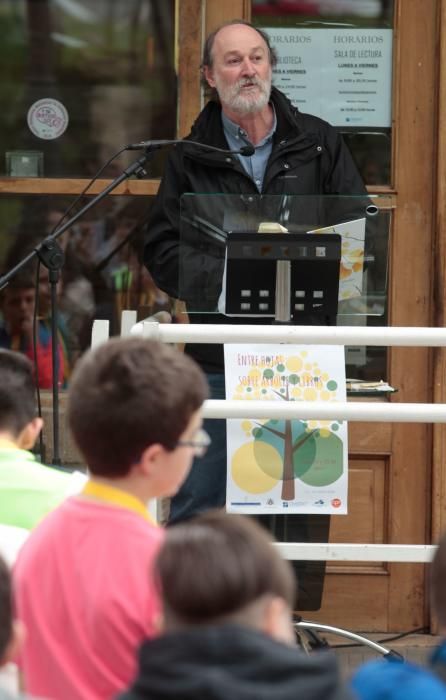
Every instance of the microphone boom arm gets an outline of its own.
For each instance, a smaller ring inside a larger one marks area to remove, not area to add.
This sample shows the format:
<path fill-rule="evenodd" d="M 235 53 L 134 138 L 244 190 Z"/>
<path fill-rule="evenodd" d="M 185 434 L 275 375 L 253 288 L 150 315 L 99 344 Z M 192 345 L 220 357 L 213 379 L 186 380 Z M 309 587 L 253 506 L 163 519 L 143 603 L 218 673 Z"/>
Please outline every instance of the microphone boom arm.
<path fill-rule="evenodd" d="M 236 150 L 225 149 L 208 144 L 186 139 L 172 139 L 174 140 L 143 141 L 138 143 L 128 144 L 125 148 L 125 150 L 155 150 L 168 145 L 176 145 L 181 144 L 186 146 L 189 145 L 195 146 L 205 150 L 218 152 L 228 154 L 248 156 L 252 156 L 255 151 L 255 147 L 251 144 L 247 144 Z"/>

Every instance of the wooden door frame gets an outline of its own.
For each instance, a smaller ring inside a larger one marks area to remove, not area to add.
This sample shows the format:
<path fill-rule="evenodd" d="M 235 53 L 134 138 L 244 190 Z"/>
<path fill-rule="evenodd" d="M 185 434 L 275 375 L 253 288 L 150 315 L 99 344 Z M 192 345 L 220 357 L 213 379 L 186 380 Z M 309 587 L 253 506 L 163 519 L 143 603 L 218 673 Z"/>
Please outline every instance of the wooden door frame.
<path fill-rule="evenodd" d="M 439 33 L 438 120 L 438 132 L 436 174 L 436 231 L 434 273 L 435 325 L 443 328 L 446 323 L 446 221 L 446 183 L 444 175 L 446 167 L 446 0 L 440 0 L 438 13 Z M 446 425 L 437 423 L 433 429 L 432 540 L 437 542 L 442 533 L 446 531 Z M 437 348 L 434 353 L 434 403 L 446 403 L 446 348 Z"/>
<path fill-rule="evenodd" d="M 433 323 L 433 313 L 431 273 L 433 261 L 435 177 L 436 118 L 437 88 L 436 51 L 438 32 L 437 1 L 421 2 L 417 0 L 399 0 L 396 5 L 395 32 L 394 96 L 395 100 L 394 157 L 393 180 L 396 198 L 390 253 L 391 270 L 389 296 L 390 324 L 396 326 L 427 326 Z M 397 424 L 393 424 L 391 467 L 389 529 L 389 543 L 418 544 L 429 542 L 430 530 L 432 426 L 427 424 Z M 422 627 L 426 623 L 425 566 L 417 564 L 391 564 L 389 584 L 389 629 L 399 629 L 400 620 L 410 620 L 413 628 Z M 391 402 L 432 402 L 432 378 L 431 351 L 427 348 L 392 348 L 389 352 L 389 376 L 391 384 L 399 389 Z M 418 255 L 414 256 L 410 241 L 417 242 Z"/>

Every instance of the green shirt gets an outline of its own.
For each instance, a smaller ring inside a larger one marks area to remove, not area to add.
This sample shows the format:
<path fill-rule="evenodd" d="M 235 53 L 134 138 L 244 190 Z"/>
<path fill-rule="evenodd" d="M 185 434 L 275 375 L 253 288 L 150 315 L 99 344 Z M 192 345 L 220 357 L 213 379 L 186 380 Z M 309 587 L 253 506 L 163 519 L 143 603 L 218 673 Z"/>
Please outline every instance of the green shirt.
<path fill-rule="evenodd" d="M 28 529 L 32 529 L 42 518 L 68 496 L 79 491 L 84 478 L 80 473 L 68 474 L 46 466 L 37 461 L 34 455 L 26 450 L 10 447 L 0 447 L 0 523 Z"/>

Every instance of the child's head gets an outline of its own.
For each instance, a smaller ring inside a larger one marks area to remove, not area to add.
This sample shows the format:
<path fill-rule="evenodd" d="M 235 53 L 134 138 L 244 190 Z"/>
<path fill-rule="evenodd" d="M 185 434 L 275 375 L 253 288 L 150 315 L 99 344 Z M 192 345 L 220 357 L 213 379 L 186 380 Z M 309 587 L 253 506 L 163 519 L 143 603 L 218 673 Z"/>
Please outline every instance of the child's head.
<path fill-rule="evenodd" d="M 164 624 L 167 631 L 193 626 L 226 623 L 236 623 L 258 629 L 281 641 L 294 642 L 291 613 L 295 599 L 295 579 L 289 563 L 280 556 L 269 535 L 256 521 L 243 516 L 227 514 L 221 511 L 210 511 L 167 530 L 165 542 L 158 555 L 155 568 L 164 605 Z"/>
<path fill-rule="evenodd" d="M 192 442 L 201 426 L 201 407 L 208 393 L 206 378 L 194 361 L 171 346 L 137 337 L 112 339 L 85 354 L 77 364 L 69 388 L 68 411 L 69 424 L 76 442 L 94 476 L 110 478 L 120 478 L 128 476 L 135 465 L 140 465 L 143 457 L 152 460 L 146 466 L 158 469 L 157 480 L 163 477 L 158 468 L 162 466 L 168 481 L 170 467 L 183 464 L 185 473 L 177 484 L 157 484 L 158 495 L 168 495 L 176 490 L 187 474 L 193 455 Z M 180 441 L 189 444 L 179 446 Z M 159 457 L 163 464 L 156 462 Z"/>
<path fill-rule="evenodd" d="M 0 557 L 0 666 L 10 661 L 18 650 L 23 637 L 23 629 L 21 624 L 14 620 L 13 613 L 12 590 L 11 577 L 9 569 L 2 557 Z"/>
<path fill-rule="evenodd" d="M 42 420 L 36 416 L 35 387 L 33 365 L 27 357 L 20 353 L 0 348 L 0 433 L 6 434 L 23 448 L 28 449 L 33 446 L 42 426 Z"/>
<path fill-rule="evenodd" d="M 10 335 L 30 334 L 32 330 L 32 324 L 35 302 L 35 275 L 31 272 L 27 270 L 19 272 L 0 293 L 1 303 L 1 307 L 6 329 Z"/>
<path fill-rule="evenodd" d="M 7 652 L 7 650 L 13 634 L 13 621 L 11 580 L 9 570 L 4 560 L 0 556 L 0 664 L 2 664 Z"/>

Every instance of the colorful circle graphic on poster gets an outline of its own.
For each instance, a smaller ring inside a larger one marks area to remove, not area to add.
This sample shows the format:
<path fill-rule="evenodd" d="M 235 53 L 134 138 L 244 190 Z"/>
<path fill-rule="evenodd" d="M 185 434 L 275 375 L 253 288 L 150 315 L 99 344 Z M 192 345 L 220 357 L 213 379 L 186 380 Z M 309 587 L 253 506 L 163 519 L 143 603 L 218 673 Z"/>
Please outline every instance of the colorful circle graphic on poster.
<path fill-rule="evenodd" d="M 240 488 L 248 493 L 255 494 L 264 493 L 270 490 L 276 485 L 282 474 L 283 468 L 282 460 L 281 456 L 273 446 L 266 443 L 258 444 L 251 442 L 243 445 L 237 450 L 233 456 L 232 463 L 232 474 L 234 481 Z M 263 465 L 268 465 L 266 469 L 259 464 L 258 458 Z"/>

